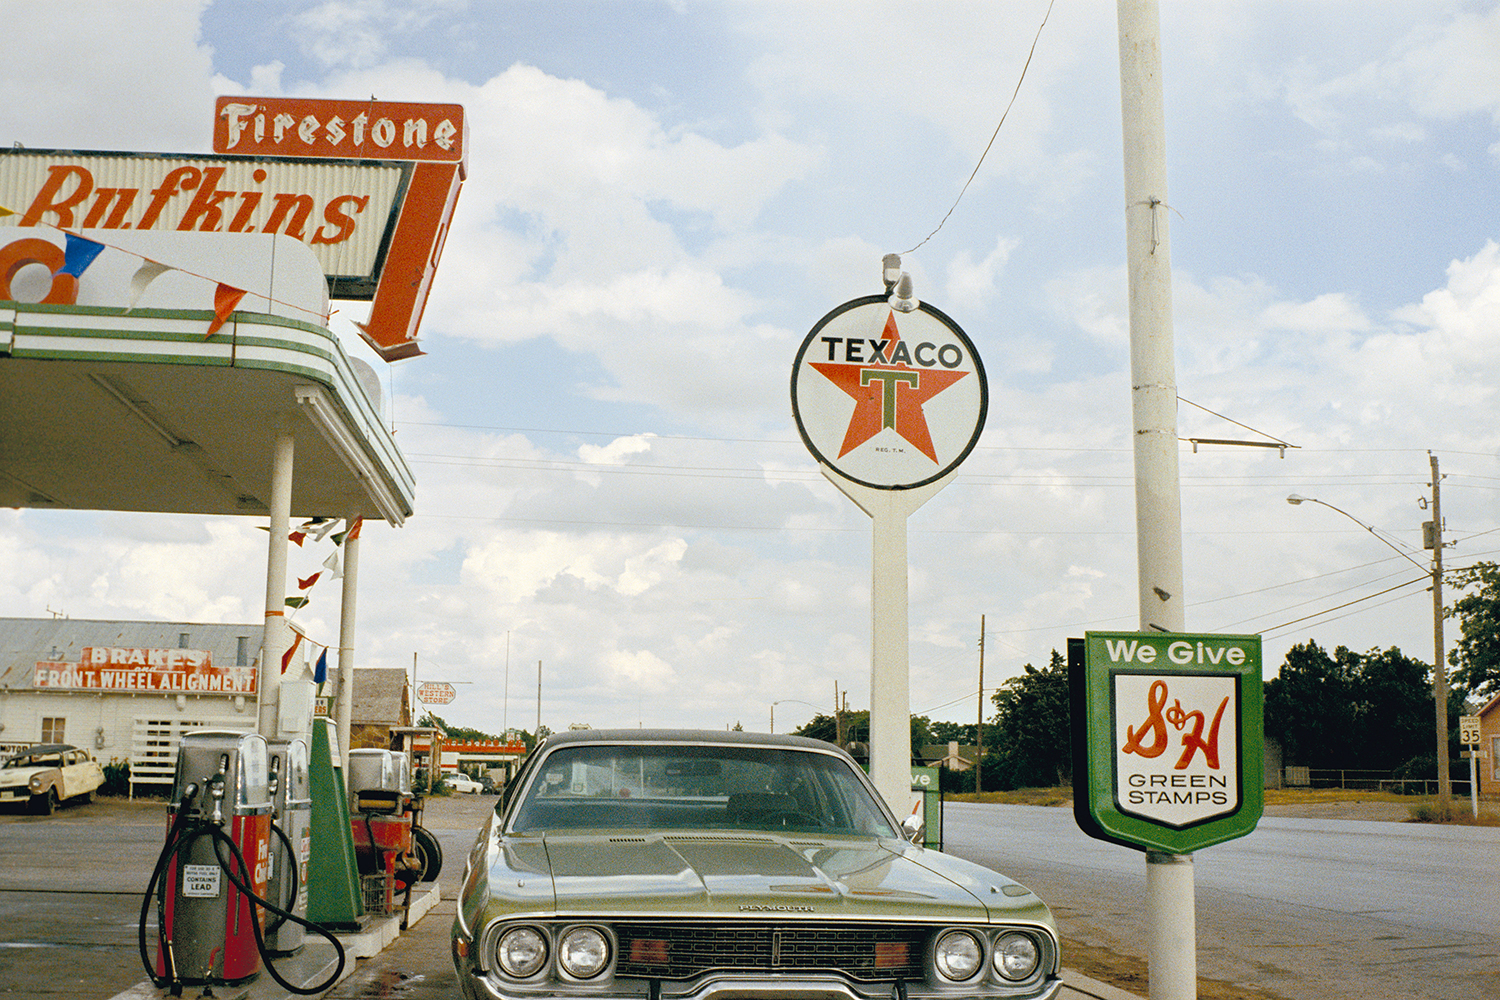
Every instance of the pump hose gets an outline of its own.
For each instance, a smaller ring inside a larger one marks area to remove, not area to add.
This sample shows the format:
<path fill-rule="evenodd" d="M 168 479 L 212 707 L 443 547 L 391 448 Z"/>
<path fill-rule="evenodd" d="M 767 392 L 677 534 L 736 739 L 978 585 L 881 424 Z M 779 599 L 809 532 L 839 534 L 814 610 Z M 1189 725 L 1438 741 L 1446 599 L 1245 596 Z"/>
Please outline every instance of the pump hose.
<path fill-rule="evenodd" d="M 320 993 L 330 988 L 339 980 L 346 963 L 346 954 L 341 942 L 327 929 L 280 907 L 257 895 L 248 883 L 250 870 L 238 845 L 218 825 L 210 825 L 207 831 L 213 838 L 216 858 L 228 878 L 240 891 L 261 908 L 290 920 L 323 937 L 334 945 L 337 956 L 337 965 L 326 981 L 313 987 L 299 987 L 284 979 L 277 971 L 267 951 L 259 920 L 250 920 L 258 949 L 267 971 L 276 982 L 292 993 L 305 996 Z M 245 877 L 244 881 L 225 863 L 221 850 L 223 843 L 228 845 L 234 860 Z"/>
<path fill-rule="evenodd" d="M 179 808 L 161 851 L 144 895 L 138 925 L 138 947 L 145 971 L 157 989 L 173 986 L 173 996 L 180 996 L 181 987 L 178 983 L 173 952 L 170 944 L 164 937 L 166 924 L 162 913 L 161 900 L 158 900 L 158 947 L 163 960 L 165 976 L 158 976 L 149 957 L 146 944 L 146 925 L 152 899 L 158 884 L 179 844 L 181 831 L 186 824 L 192 800 L 196 797 L 198 790 L 196 783 L 190 783 L 185 789 Z"/>
<path fill-rule="evenodd" d="M 311 995 L 325 991 L 337 982 L 346 964 L 346 955 L 342 943 L 328 930 L 272 903 L 255 894 L 248 882 L 249 868 L 238 846 L 218 824 L 200 820 L 195 829 L 184 835 L 183 828 L 187 826 L 190 804 L 197 791 L 196 785 L 189 785 L 154 869 L 144 896 L 138 924 L 138 945 L 144 968 L 153 985 L 159 989 L 170 988 L 173 996 L 180 996 L 182 984 L 179 980 L 170 943 L 165 937 L 166 923 L 160 909 L 164 893 L 158 899 L 158 946 L 162 955 L 165 975 L 156 975 L 146 944 L 146 924 L 152 898 L 173 857 L 186 851 L 199 837 L 206 835 L 213 837 L 216 859 L 231 883 L 257 905 L 278 916 L 282 922 L 289 919 L 318 934 L 333 944 L 337 957 L 337 965 L 327 981 L 312 987 L 299 987 L 284 979 L 277 971 L 268 953 L 259 919 L 250 920 L 259 953 L 269 974 L 280 985 L 295 995 Z M 222 850 L 223 843 L 228 843 L 233 860 L 246 877 L 242 879 L 225 860 Z"/>
<path fill-rule="evenodd" d="M 287 834 L 273 821 L 270 827 L 272 834 L 279 838 L 286 850 L 285 857 L 290 875 L 289 883 L 290 889 L 289 898 L 285 905 L 288 910 L 295 906 L 300 889 L 300 872 L 296 863 L 296 852 Z M 286 917 L 278 913 L 265 929 L 265 933 L 270 934 L 278 930 L 285 922 Z"/>

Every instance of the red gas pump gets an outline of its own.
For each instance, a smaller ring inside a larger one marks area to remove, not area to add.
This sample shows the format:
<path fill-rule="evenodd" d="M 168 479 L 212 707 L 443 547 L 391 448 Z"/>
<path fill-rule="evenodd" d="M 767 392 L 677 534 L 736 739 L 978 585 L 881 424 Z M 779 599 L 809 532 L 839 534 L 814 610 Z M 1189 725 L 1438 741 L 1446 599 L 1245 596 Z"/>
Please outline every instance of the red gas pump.
<path fill-rule="evenodd" d="M 237 883 L 245 883 L 255 895 L 264 897 L 269 864 L 271 807 L 266 741 L 260 735 L 218 732 L 186 733 L 180 747 L 158 905 L 158 944 L 154 974 L 177 985 L 235 985 L 254 979 L 261 969 L 257 940 L 261 913 Z"/>
<path fill-rule="evenodd" d="M 332 934 L 267 900 L 272 806 L 268 778 L 267 741 L 257 734 L 205 731 L 185 734 L 180 745 L 168 833 L 142 903 L 138 941 L 142 960 L 154 985 L 180 997 L 184 985 L 237 985 L 256 979 L 267 951 L 263 921 L 267 910 L 321 934 L 333 943 L 339 960 L 329 981 L 307 988 L 286 982 L 268 961 L 265 966 L 274 980 L 295 994 L 309 995 L 329 989 L 344 969 L 344 949 Z M 146 929 L 153 900 L 157 910 L 157 945 L 154 959 L 147 950 Z"/>

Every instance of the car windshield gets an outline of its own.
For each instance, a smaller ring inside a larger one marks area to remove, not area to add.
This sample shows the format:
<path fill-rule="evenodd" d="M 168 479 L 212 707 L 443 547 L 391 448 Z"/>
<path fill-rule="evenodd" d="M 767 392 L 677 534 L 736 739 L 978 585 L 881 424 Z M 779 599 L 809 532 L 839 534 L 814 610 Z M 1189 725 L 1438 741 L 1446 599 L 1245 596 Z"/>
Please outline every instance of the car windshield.
<path fill-rule="evenodd" d="M 541 761 L 510 821 L 510 833 L 587 829 L 720 829 L 772 831 L 795 830 L 831 834 L 891 837 L 897 836 L 869 791 L 844 760 L 834 755 L 798 749 L 741 746 L 631 745 L 586 745 L 558 747 Z"/>
<path fill-rule="evenodd" d="M 47 766 L 59 767 L 63 764 L 62 755 L 54 752 L 48 754 L 15 756 L 5 760 L 2 766 L 6 768 L 13 768 Z"/>

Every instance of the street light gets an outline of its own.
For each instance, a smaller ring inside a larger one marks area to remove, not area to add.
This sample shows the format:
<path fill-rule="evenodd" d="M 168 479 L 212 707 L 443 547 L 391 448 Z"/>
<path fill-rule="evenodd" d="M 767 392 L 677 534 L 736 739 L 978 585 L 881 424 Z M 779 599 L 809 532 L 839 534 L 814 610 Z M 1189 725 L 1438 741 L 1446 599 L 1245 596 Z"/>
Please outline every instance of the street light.
<path fill-rule="evenodd" d="M 821 711 L 818 706 L 806 701 L 798 699 L 787 698 L 776 700 L 770 703 L 770 727 L 769 732 L 774 733 L 774 710 L 775 706 L 784 702 L 792 702 L 802 704 L 812 708 L 816 711 Z"/>
<path fill-rule="evenodd" d="M 1435 705 L 1438 793 L 1440 808 L 1446 813 L 1451 793 L 1449 766 L 1447 688 L 1444 653 L 1442 594 L 1442 526 L 1438 497 L 1439 479 L 1436 456 L 1431 456 L 1434 519 L 1432 536 L 1434 555 L 1431 567 L 1424 566 L 1404 551 L 1376 532 L 1374 528 L 1345 511 L 1324 501 L 1292 494 L 1286 498 L 1289 504 L 1298 505 L 1304 502 L 1316 503 L 1335 511 L 1358 524 L 1431 577 L 1431 588 L 1433 595 L 1434 645 L 1433 685 Z"/>

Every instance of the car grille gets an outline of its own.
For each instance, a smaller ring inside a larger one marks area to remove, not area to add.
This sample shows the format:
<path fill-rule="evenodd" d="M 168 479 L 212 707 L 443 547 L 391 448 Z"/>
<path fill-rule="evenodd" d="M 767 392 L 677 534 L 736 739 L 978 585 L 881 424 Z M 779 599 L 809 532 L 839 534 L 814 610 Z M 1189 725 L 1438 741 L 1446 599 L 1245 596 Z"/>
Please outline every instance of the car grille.
<path fill-rule="evenodd" d="M 753 922 L 712 925 L 685 923 L 627 923 L 614 924 L 619 947 L 616 969 L 617 976 L 662 979 L 688 979 L 708 971 L 779 972 L 839 971 L 859 981 L 916 980 L 923 978 L 925 949 L 929 928 L 916 925 L 850 925 L 766 923 Z"/>

